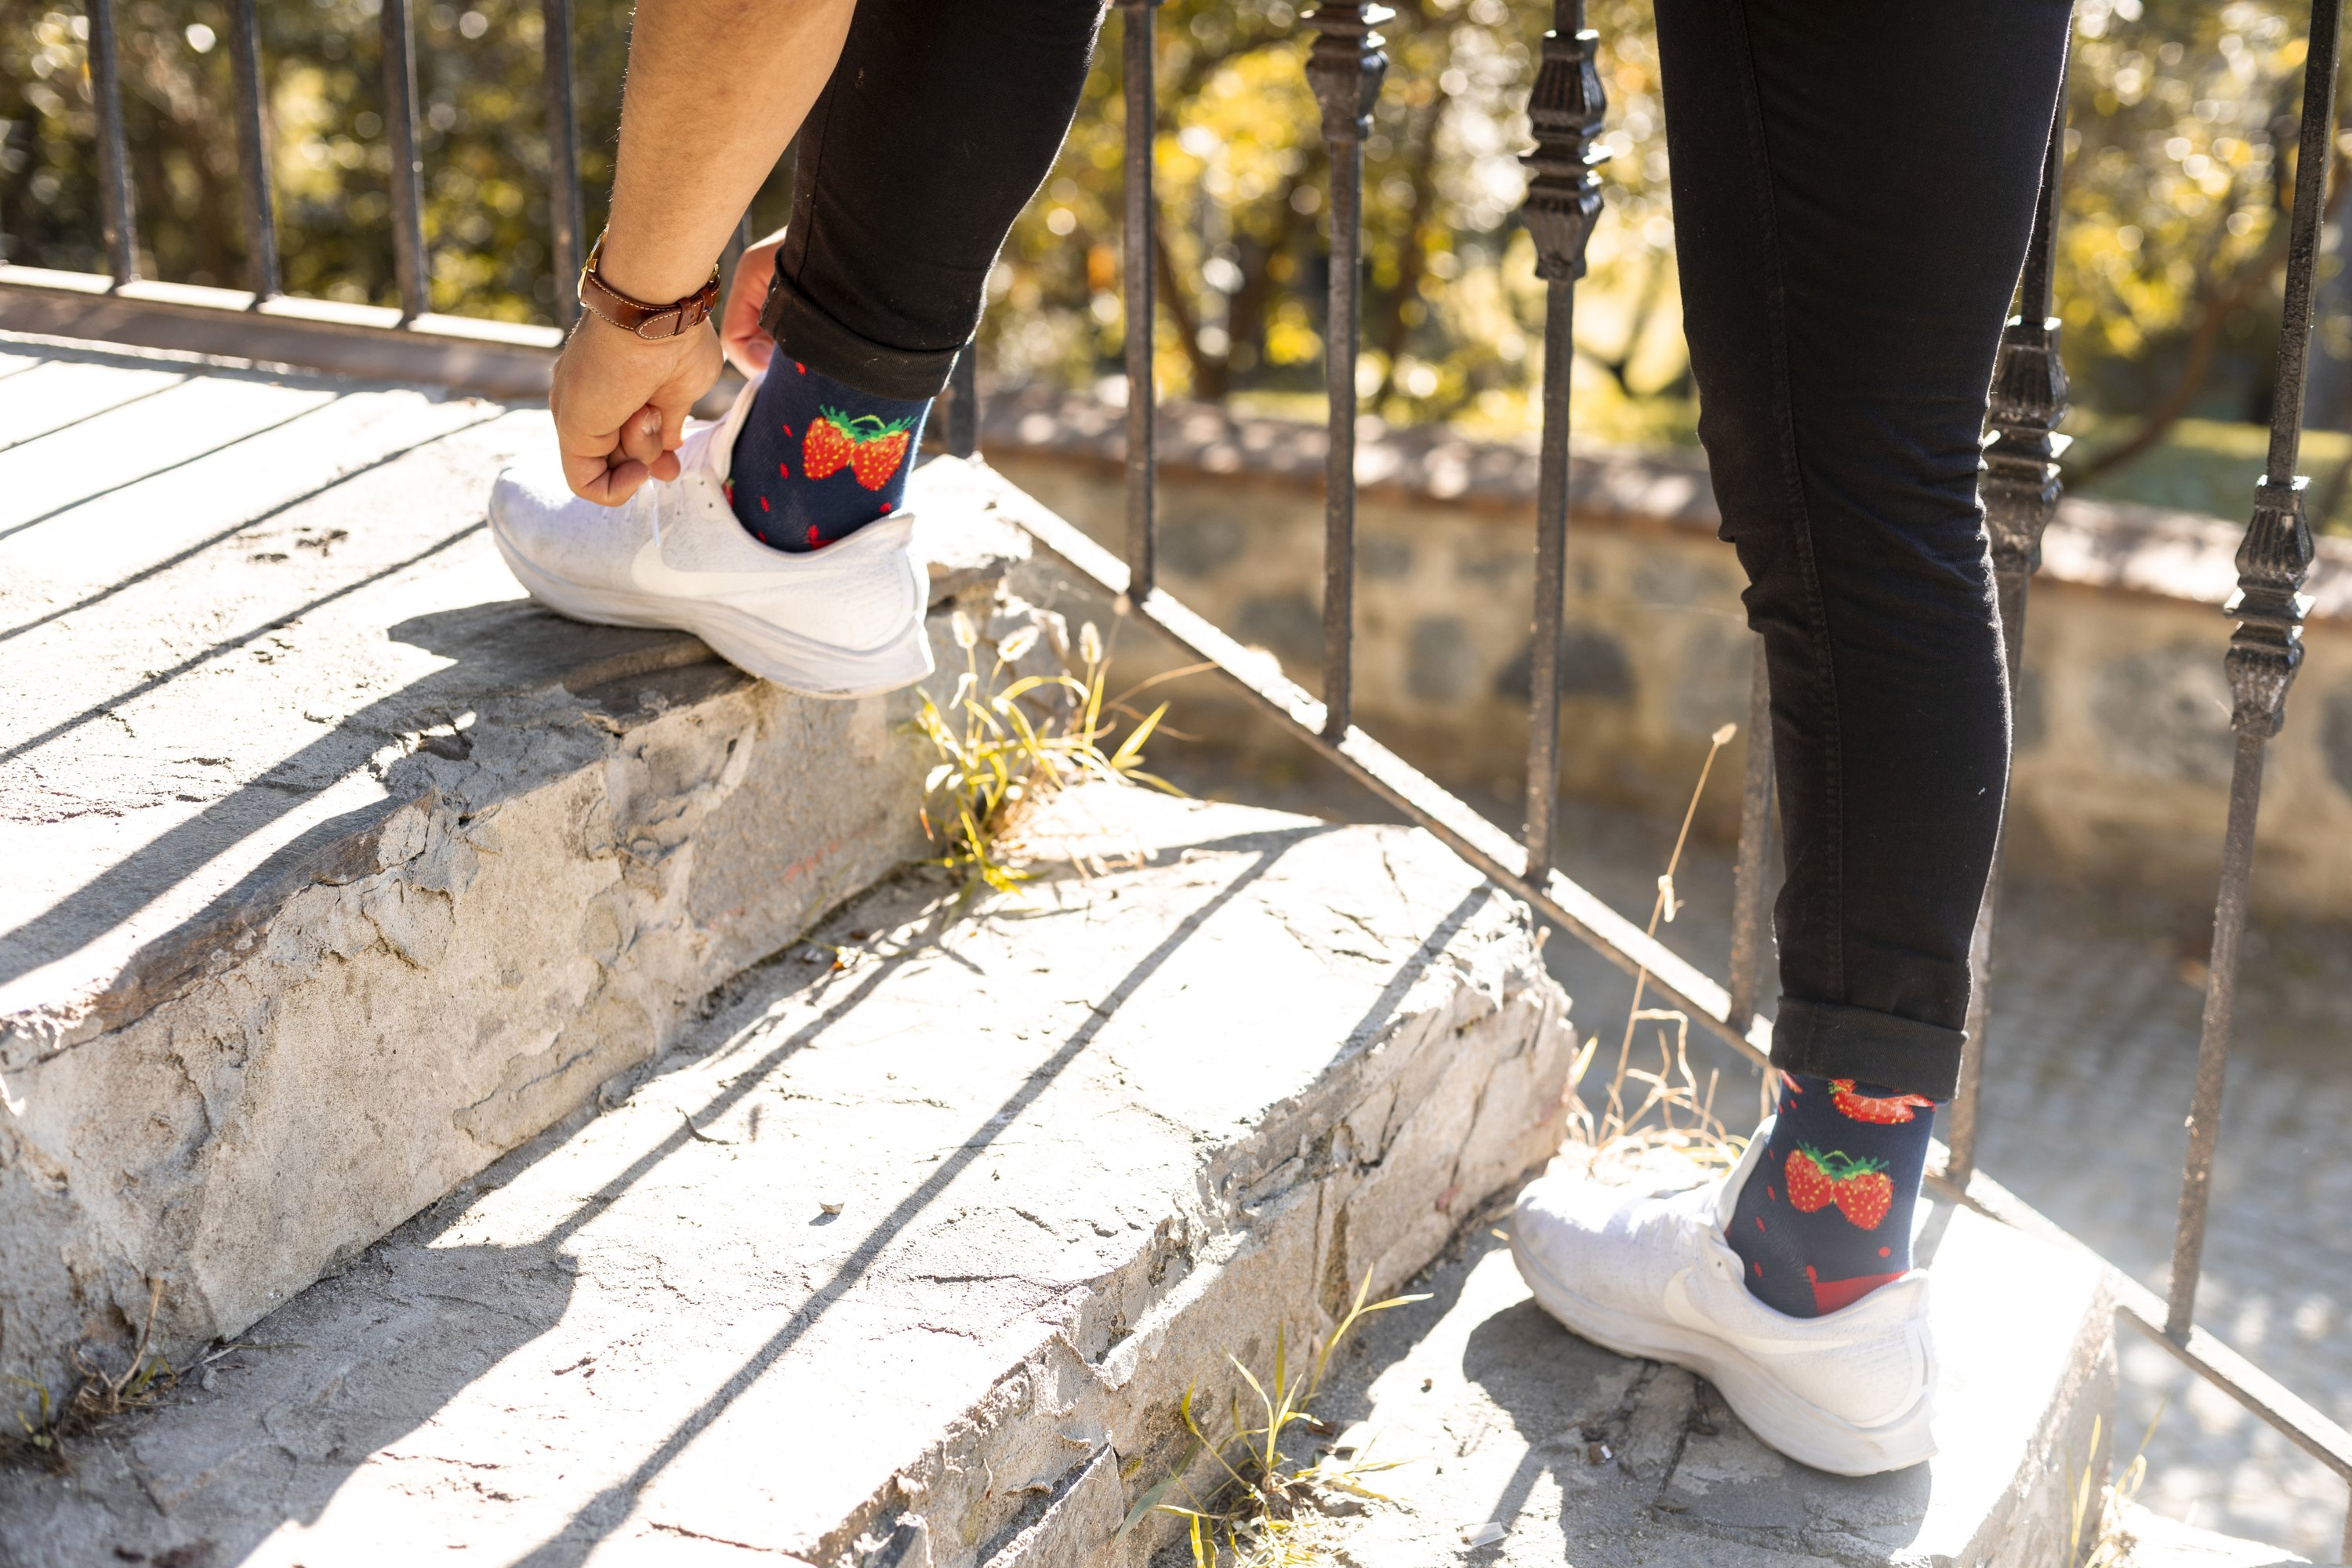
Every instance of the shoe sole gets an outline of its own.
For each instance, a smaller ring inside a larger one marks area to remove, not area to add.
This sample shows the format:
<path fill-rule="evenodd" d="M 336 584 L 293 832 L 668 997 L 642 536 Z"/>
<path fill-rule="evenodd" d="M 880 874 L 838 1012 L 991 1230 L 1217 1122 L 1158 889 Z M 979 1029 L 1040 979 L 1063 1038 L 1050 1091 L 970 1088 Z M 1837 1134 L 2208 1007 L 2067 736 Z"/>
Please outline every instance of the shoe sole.
<path fill-rule="evenodd" d="M 1903 1468 L 1931 1459 L 1937 1451 L 1931 1429 L 1934 1380 L 1932 1364 L 1925 1391 L 1910 1407 L 1887 1422 L 1867 1426 L 1844 1420 L 1800 1397 L 1769 1370 L 1731 1343 L 1680 1325 L 1640 1317 L 1601 1305 L 1566 1287 L 1524 1251 L 1515 1236 L 1511 1245 L 1512 1257 L 1539 1305 L 1573 1331 L 1623 1356 L 1672 1363 L 1699 1373 L 1715 1385 L 1736 1414 L 1758 1436 L 1790 1458 L 1834 1474 L 1861 1477 Z"/>
<path fill-rule="evenodd" d="M 594 624 L 689 632 L 739 668 L 799 694 L 827 700 L 850 700 L 899 689 L 928 677 L 935 668 L 923 616 L 919 611 L 897 635 L 872 651 L 851 652 L 801 637 L 732 606 L 591 588 L 557 577 L 529 562 L 493 525 L 492 539 L 511 573 L 535 600 L 567 617 Z"/>

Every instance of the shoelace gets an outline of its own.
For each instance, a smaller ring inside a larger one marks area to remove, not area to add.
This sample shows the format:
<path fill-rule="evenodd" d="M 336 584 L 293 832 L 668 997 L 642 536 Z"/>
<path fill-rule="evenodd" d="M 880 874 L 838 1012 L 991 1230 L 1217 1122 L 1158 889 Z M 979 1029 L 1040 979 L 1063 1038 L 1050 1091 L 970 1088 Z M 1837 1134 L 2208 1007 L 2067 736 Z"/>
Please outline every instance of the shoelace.
<path fill-rule="evenodd" d="M 686 434 L 677 453 L 680 463 L 679 479 L 672 482 L 683 482 L 688 473 L 703 465 L 710 444 L 725 420 L 706 423 Z M 657 495 L 649 497 L 654 541 L 657 548 L 662 545 L 661 508 Z"/>

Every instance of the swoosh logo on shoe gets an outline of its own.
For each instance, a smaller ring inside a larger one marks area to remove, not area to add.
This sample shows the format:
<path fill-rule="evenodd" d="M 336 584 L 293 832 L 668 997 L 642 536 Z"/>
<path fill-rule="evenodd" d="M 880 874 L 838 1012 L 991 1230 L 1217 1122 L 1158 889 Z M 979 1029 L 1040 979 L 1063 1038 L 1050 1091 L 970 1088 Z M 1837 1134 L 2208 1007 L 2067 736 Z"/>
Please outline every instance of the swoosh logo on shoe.
<path fill-rule="evenodd" d="M 718 597 L 745 589 L 747 574 L 689 572 L 670 567 L 663 557 L 660 541 L 649 538 L 643 545 L 629 568 L 632 584 L 648 595 L 697 599 Z"/>

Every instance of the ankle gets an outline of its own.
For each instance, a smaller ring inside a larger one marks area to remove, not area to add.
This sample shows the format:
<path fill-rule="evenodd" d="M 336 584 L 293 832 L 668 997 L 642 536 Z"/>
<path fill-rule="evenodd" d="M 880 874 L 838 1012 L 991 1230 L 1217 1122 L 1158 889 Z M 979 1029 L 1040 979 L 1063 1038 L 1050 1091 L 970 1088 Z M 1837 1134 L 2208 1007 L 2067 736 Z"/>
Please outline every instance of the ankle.
<path fill-rule="evenodd" d="M 798 553 L 830 544 L 900 509 L 908 474 L 930 400 L 894 400 L 862 392 L 779 353 L 748 408 L 730 460 L 729 500 L 740 522 L 759 541 L 779 550 Z"/>
<path fill-rule="evenodd" d="M 1737 1200 L 1726 1240 L 1743 1260 L 1745 1282 L 1758 1300 L 1792 1316 L 1812 1317 L 1839 1310 L 1909 1270 L 1912 1220 L 1933 1124 L 1931 1100 L 1870 1085 L 1783 1073 L 1776 1116 L 1757 1133 L 1769 1142 Z"/>

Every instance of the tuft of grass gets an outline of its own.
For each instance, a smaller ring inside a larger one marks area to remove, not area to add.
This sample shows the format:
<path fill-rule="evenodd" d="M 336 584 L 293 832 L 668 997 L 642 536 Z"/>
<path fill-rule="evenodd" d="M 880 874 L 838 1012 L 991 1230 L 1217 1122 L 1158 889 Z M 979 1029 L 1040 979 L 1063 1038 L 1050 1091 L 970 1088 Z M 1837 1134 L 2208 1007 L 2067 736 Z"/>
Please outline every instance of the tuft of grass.
<path fill-rule="evenodd" d="M 144 1408 L 177 1384 L 178 1373 L 160 1352 L 150 1357 L 149 1349 L 161 1297 L 162 1279 L 152 1279 L 150 1305 L 129 1363 L 120 1373 L 110 1373 L 91 1360 L 85 1348 L 77 1345 L 69 1354 L 80 1379 L 61 1407 L 53 1405 L 46 1386 L 37 1381 L 9 1374 L 4 1381 L 33 1391 L 37 1398 L 32 1414 L 19 1408 L 15 1414 L 24 1445 L 50 1458 L 60 1458 L 62 1439 L 69 1433 L 128 1411 Z"/>
<path fill-rule="evenodd" d="M 1246 1414 L 1236 1393 L 1216 1436 L 1194 1410 L 1196 1388 L 1188 1387 L 1178 1414 L 1192 1442 L 1166 1479 L 1146 1493 L 1121 1528 L 1122 1536 L 1148 1512 L 1164 1512 L 1185 1520 L 1194 1568 L 1324 1568 L 1334 1561 L 1326 1539 L 1328 1517 L 1370 1501 L 1389 1500 L 1365 1484 L 1366 1478 L 1404 1463 L 1326 1450 L 1311 1463 L 1298 1464 L 1284 1452 L 1284 1435 L 1295 1426 L 1321 1437 L 1335 1430 L 1307 1408 L 1320 1390 L 1334 1351 L 1371 1313 L 1430 1300 L 1426 1292 L 1367 1302 L 1370 1277 L 1368 1269 L 1348 1312 L 1302 1370 L 1291 1371 L 1285 1331 L 1277 1325 L 1271 1377 L 1263 1382 L 1229 1352 L 1227 1357 L 1256 1403 Z M 1196 1496 L 1183 1478 L 1203 1452 L 1212 1457 L 1220 1478 L 1205 1498 Z M 1170 1491 L 1181 1492 L 1183 1502 L 1165 1500 Z"/>
<path fill-rule="evenodd" d="M 928 838 L 942 851 L 934 860 L 958 877 L 967 899 L 985 889 L 1010 894 L 1031 878 L 1003 852 L 1007 837 L 1030 812 L 1070 784 L 1089 780 L 1145 784 L 1180 795 L 1175 786 L 1145 770 L 1141 747 L 1164 720 L 1168 702 L 1139 715 L 1129 700 L 1150 687 L 1202 667 L 1164 673 L 1115 696 L 1107 695 L 1108 657 L 1098 627 L 1087 622 L 1078 639 L 1083 673 L 1006 677 L 1038 639 L 1036 626 L 1023 627 L 998 645 L 984 674 L 980 666 L 978 626 L 961 608 L 953 616 L 953 637 L 967 661 L 944 702 L 925 688 L 914 724 L 940 759 L 927 773 L 921 820 Z M 1113 746 L 1120 718 L 1131 724 Z"/>
<path fill-rule="evenodd" d="M 1614 1069 L 1598 1096 L 1598 1109 L 1582 1096 L 1582 1086 L 1599 1051 L 1600 1037 L 1588 1037 L 1570 1068 L 1567 1142 L 1584 1146 L 1595 1173 L 1621 1176 L 1682 1162 L 1704 1171 L 1729 1168 L 1744 1151 L 1745 1140 L 1729 1134 L 1714 1110 L 1719 1074 L 1711 1068 L 1702 1085 L 1688 1058 L 1688 1016 L 1678 1008 L 1643 1007 L 1648 973 L 1639 971 Z M 1738 733 L 1738 725 L 1727 722 L 1714 732 L 1651 910 L 1645 931 L 1654 938 L 1662 921 L 1670 923 L 1684 906 L 1676 895 L 1675 879 L 1700 798 L 1718 753 Z M 1644 1024 L 1654 1026 L 1655 1066 L 1635 1049 Z"/>
<path fill-rule="evenodd" d="M 2070 1543 L 2066 1562 L 2074 1568 L 2128 1568 L 2137 1543 L 2122 1522 L 2123 1507 L 2135 1500 L 2147 1476 L 2147 1450 L 2169 1401 L 2160 1401 L 2141 1439 L 2137 1452 L 2121 1477 L 2103 1489 L 2097 1531 L 2086 1542 L 2092 1476 L 2087 1464 L 2078 1477 L 2070 1443 L 2064 1454 L 2064 1474 L 2070 1498 Z M 2103 1418 L 2095 1414 L 2089 1445 L 2094 1457 L 2098 1450 Z"/>

